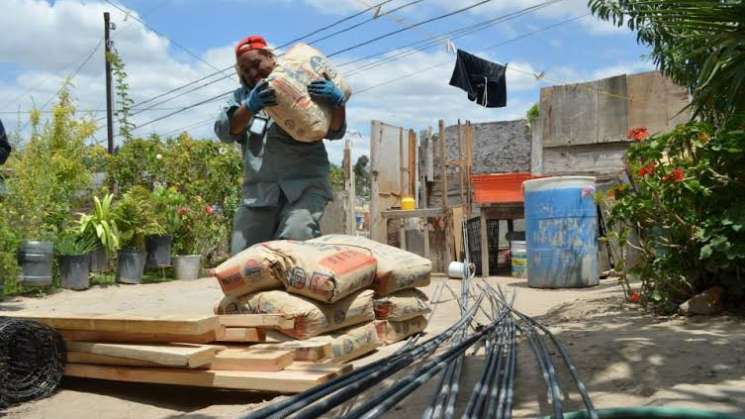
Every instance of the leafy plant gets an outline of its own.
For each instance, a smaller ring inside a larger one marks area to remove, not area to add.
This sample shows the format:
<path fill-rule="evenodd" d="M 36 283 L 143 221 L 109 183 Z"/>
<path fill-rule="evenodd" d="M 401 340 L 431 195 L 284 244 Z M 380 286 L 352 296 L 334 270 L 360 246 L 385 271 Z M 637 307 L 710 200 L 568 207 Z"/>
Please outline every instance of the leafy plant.
<path fill-rule="evenodd" d="M 222 239 L 226 236 L 227 224 L 223 214 L 213 206 L 206 203 L 200 196 L 196 196 L 190 205 L 178 208 L 176 213 L 180 220 L 180 226 L 173 243 L 173 249 L 177 254 L 186 255 L 199 254 L 205 256 L 215 251 Z"/>
<path fill-rule="evenodd" d="M 745 202 L 742 198 L 745 194 L 745 131 L 715 130 L 711 124 L 699 122 L 680 125 L 671 132 L 647 138 L 646 130 L 632 130 L 628 136 L 636 142 L 626 152 L 626 162 L 632 182 L 610 190 L 604 199 L 610 208 L 610 221 L 614 226 L 621 243 L 634 248 L 641 254 L 639 262 L 628 270 L 639 275 L 642 281 L 641 302 L 669 310 L 691 296 L 711 286 L 721 285 L 726 288 L 730 297 L 741 301 L 745 297 Z M 638 241 L 629 240 L 634 232 L 638 237 Z"/>
<path fill-rule="evenodd" d="M 651 56 L 660 70 L 674 81 L 689 88 L 693 97 L 692 105 L 696 114 L 719 126 L 737 119 L 741 124 L 744 120 L 745 106 L 745 65 L 743 46 L 745 42 L 745 5 L 742 1 L 698 0 L 590 0 L 589 5 L 594 15 L 620 26 L 625 25 L 637 32 L 637 41 L 652 48 Z"/>
<path fill-rule="evenodd" d="M 149 235 L 161 235 L 165 233 L 164 228 L 157 223 L 153 206 L 150 200 L 150 192 L 141 187 L 134 187 L 128 191 L 115 203 L 113 211 L 114 218 L 119 234 L 121 247 L 124 248 L 142 250 L 145 248 L 145 237 Z"/>
<path fill-rule="evenodd" d="M 527 111 L 526 116 L 529 125 L 531 125 L 536 121 L 537 121 L 540 116 L 540 110 L 539 105 L 540 104 L 536 103 Z"/>
<path fill-rule="evenodd" d="M 87 240 L 93 240 L 106 250 L 109 255 L 113 255 L 120 247 L 120 235 L 117 226 L 112 206 L 113 194 L 106 194 L 102 201 L 97 197 L 93 197 L 94 203 L 93 214 L 79 214 L 80 217 L 77 226 L 79 235 Z"/>
<path fill-rule="evenodd" d="M 186 197 L 180 193 L 173 187 L 167 188 L 160 185 L 155 187 L 152 193 L 152 199 L 153 207 L 157 222 L 162 226 L 166 234 L 172 236 L 177 233 L 181 224 L 181 220 L 176 211 L 185 205 L 186 201 Z"/>
<path fill-rule="evenodd" d="M 130 112 L 134 102 L 129 95 L 129 86 L 127 82 L 128 75 L 125 70 L 125 65 L 118 52 L 110 52 L 106 58 L 111 64 L 113 74 L 115 83 L 115 90 L 118 108 L 116 114 L 118 120 L 119 132 L 120 136 L 126 140 L 132 140 L 132 131 L 135 126 L 130 120 Z"/>
<path fill-rule="evenodd" d="M 68 224 L 71 212 L 80 209 L 91 186 L 91 173 L 81 158 L 85 153 L 85 142 L 95 132 L 95 123 L 89 120 L 80 120 L 75 117 L 75 111 L 67 83 L 60 89 L 58 102 L 53 109 L 52 119 L 40 131 L 37 118 L 32 130 L 34 134 L 24 147 L 13 153 L 6 164 L 10 174 L 6 181 L 8 192 L 6 199 L 7 214 L 13 227 L 24 239 L 51 239 Z"/>
<path fill-rule="evenodd" d="M 165 147 L 157 137 L 146 139 L 135 138 L 126 140 L 118 151 L 111 159 L 109 165 L 108 180 L 111 185 L 117 187 L 120 192 L 125 192 L 135 186 L 150 187 L 155 184 L 165 184 L 164 161 Z"/>
<path fill-rule="evenodd" d="M 64 230 L 57 238 L 54 243 L 54 247 L 55 253 L 64 256 L 76 256 L 85 255 L 93 251 L 98 246 L 98 242 L 92 237 L 88 235 L 81 235 L 78 230 Z"/>

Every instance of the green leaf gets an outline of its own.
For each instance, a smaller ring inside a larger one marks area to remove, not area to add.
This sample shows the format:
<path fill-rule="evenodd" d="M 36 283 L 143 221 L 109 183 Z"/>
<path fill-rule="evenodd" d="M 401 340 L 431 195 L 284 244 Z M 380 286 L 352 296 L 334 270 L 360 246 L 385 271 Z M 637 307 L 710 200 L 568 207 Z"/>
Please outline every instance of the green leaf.
<path fill-rule="evenodd" d="M 708 244 L 702 247 L 700 251 L 700 259 L 708 259 L 713 253 L 712 245 Z"/>

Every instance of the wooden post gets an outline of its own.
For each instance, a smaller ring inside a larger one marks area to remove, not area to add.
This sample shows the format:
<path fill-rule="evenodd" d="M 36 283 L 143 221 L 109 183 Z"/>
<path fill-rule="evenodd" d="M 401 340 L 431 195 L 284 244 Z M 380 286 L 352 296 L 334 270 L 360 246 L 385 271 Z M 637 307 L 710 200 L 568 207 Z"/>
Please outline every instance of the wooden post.
<path fill-rule="evenodd" d="M 380 212 L 384 209 L 381 204 L 380 193 L 380 189 L 378 181 L 378 168 L 379 150 L 381 146 L 380 142 L 382 141 L 383 127 L 381 122 L 377 121 L 371 121 L 370 151 L 370 174 L 371 180 L 370 203 L 370 217 L 369 226 L 371 239 L 387 244 L 387 220 L 383 219 Z"/>
<path fill-rule="evenodd" d="M 489 278 L 489 256 L 488 241 L 487 220 L 485 208 L 481 206 L 480 213 L 480 236 L 481 258 L 482 278 Z"/>
<path fill-rule="evenodd" d="M 408 176 L 409 192 L 409 196 L 416 197 L 417 153 L 417 141 L 416 134 L 414 130 L 410 129 L 408 136 Z"/>
<path fill-rule="evenodd" d="M 439 141 L 441 170 L 442 194 L 442 203 L 443 215 L 445 223 L 445 246 L 446 256 L 444 261 L 445 265 L 445 269 L 447 272 L 447 267 L 453 257 L 451 249 L 451 242 L 452 238 L 451 233 L 451 224 L 448 197 L 448 190 L 447 167 L 448 155 L 446 151 L 445 124 L 442 118 L 439 122 Z"/>
<path fill-rule="evenodd" d="M 110 28 L 111 28 L 109 12 L 104 12 L 104 24 L 105 28 L 104 33 L 105 55 L 106 90 L 107 140 L 107 150 L 109 154 L 113 154 L 114 148 L 113 115 L 112 79 L 112 69 L 110 57 L 111 51 Z"/>
<path fill-rule="evenodd" d="M 473 201 L 473 195 L 472 190 L 473 186 L 472 181 L 473 153 L 473 127 L 470 121 L 467 121 L 466 138 L 466 161 L 467 197 L 467 220 L 472 211 Z"/>
<path fill-rule="evenodd" d="M 466 206 L 465 187 L 465 176 L 464 145 L 464 140 L 463 127 L 461 124 L 460 120 L 458 120 L 458 150 L 459 162 L 458 167 L 459 175 L 460 189 L 459 187 L 461 207 L 465 210 Z"/>
<path fill-rule="evenodd" d="M 342 163 L 345 181 L 345 189 L 347 193 L 345 229 L 345 233 L 349 235 L 356 235 L 356 218 L 355 205 L 356 201 L 355 180 L 355 176 L 352 163 L 351 148 L 351 140 L 347 139 L 345 143 L 343 162 Z"/>

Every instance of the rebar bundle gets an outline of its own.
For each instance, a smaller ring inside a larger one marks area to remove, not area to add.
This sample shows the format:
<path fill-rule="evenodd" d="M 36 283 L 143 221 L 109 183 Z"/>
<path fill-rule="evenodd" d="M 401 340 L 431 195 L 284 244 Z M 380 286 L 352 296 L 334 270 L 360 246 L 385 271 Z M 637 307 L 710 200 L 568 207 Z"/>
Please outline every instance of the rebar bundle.
<path fill-rule="evenodd" d="M 37 322 L 5 317 L 0 317 L 0 409 L 19 403 L 49 396 L 58 386 L 63 376 L 66 358 L 64 339 L 54 330 Z"/>

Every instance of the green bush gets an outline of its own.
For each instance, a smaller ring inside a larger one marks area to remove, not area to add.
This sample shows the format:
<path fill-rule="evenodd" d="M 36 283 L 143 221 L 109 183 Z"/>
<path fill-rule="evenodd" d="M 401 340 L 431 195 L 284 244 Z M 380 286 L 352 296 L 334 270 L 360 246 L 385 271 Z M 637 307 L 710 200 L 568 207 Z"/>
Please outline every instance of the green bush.
<path fill-rule="evenodd" d="M 726 289 L 728 297 L 737 301 L 745 300 L 745 181 L 745 130 L 716 130 L 708 123 L 689 123 L 677 127 L 672 132 L 646 138 L 646 130 L 638 129 L 629 133 L 629 137 L 636 141 L 626 152 L 626 161 L 632 184 L 611 188 L 606 198 L 610 208 L 610 223 L 616 227 L 616 238 L 640 251 L 641 260 L 629 271 L 639 275 L 642 281 L 641 302 L 667 311 L 693 295 L 711 286 L 720 285 Z M 631 229 L 638 234 L 639 243 L 631 243 L 627 240 Z"/>

